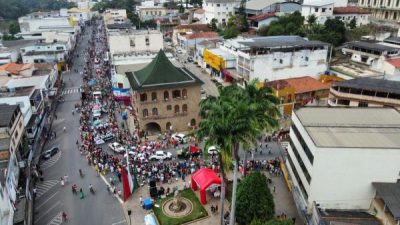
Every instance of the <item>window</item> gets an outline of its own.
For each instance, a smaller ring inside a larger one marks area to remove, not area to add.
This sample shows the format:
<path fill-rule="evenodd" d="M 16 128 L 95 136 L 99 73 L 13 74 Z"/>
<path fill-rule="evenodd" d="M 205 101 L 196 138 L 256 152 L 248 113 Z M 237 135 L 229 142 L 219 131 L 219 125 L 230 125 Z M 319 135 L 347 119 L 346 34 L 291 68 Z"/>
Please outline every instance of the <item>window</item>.
<path fill-rule="evenodd" d="M 376 98 L 377 97 L 387 98 L 388 94 L 389 93 L 383 92 L 377 92 L 376 94 Z"/>
<path fill-rule="evenodd" d="M 169 98 L 169 92 L 168 91 L 164 91 L 164 100 L 168 100 Z"/>
<path fill-rule="evenodd" d="M 157 116 L 158 114 L 158 109 L 157 108 L 153 108 L 152 110 L 152 114 L 153 116 Z"/>
<path fill-rule="evenodd" d="M 174 100 L 176 98 L 180 98 L 181 97 L 181 93 L 180 90 L 174 90 L 172 93 Z"/>
<path fill-rule="evenodd" d="M 61 47 L 56 47 L 56 50 L 63 50 L 65 48 Z"/>
<path fill-rule="evenodd" d="M 318 8 L 314 8 L 315 12 L 318 12 Z"/>
<path fill-rule="evenodd" d="M 304 151 L 311 164 L 313 164 L 314 157 L 304 140 L 297 128 L 292 121 L 292 125 L 291 127 L 293 131 Z"/>
<path fill-rule="evenodd" d="M 396 7 L 398 7 L 400 3 L 400 0 L 397 0 L 396 3 Z"/>
<path fill-rule="evenodd" d="M 351 94 L 361 94 L 362 90 L 360 89 L 355 88 L 351 88 L 350 91 Z"/>
<path fill-rule="evenodd" d="M 143 111 L 143 117 L 148 117 L 148 111 L 149 110 L 145 109 Z"/>
<path fill-rule="evenodd" d="M 216 4 L 217 7 L 220 7 L 220 4 Z"/>
<path fill-rule="evenodd" d="M 174 113 L 179 113 L 179 109 L 180 111 L 179 106 L 180 105 L 175 105 L 174 108 Z"/>
<path fill-rule="evenodd" d="M 393 15 L 393 20 L 397 20 L 397 12 L 394 12 Z"/>
<path fill-rule="evenodd" d="M 388 19 L 389 15 L 387 11 L 385 13 L 385 19 Z"/>
<path fill-rule="evenodd" d="M 22 126 L 22 121 L 20 121 L 18 125 L 20 129 Z"/>
<path fill-rule="evenodd" d="M 290 156 L 290 155 L 287 156 L 288 160 L 288 161 L 291 167 L 297 181 L 300 187 L 300 189 L 305 199 L 308 199 L 308 195 L 300 177 L 295 166 L 294 165 L 294 164 Z"/>
<path fill-rule="evenodd" d="M 166 130 L 170 130 L 171 128 L 171 124 L 172 123 L 168 122 L 166 124 Z"/>
<path fill-rule="evenodd" d="M 322 12 L 325 13 L 326 12 L 326 8 L 322 8 Z"/>
<path fill-rule="evenodd" d="M 358 104 L 358 107 L 368 107 L 368 102 L 364 102 L 360 101 Z"/>
<path fill-rule="evenodd" d="M 391 2 L 391 0 L 388 0 L 387 2 L 387 6 L 390 6 Z"/>
<path fill-rule="evenodd" d="M 119 88 L 123 88 L 123 83 L 117 83 L 118 87 Z"/>
<path fill-rule="evenodd" d="M 376 92 L 374 91 L 367 90 L 363 90 L 362 95 L 371 96 L 375 96 Z"/>
<path fill-rule="evenodd" d="M 167 105 L 167 111 L 168 111 L 172 110 L 172 106 L 171 105 Z"/>
<path fill-rule="evenodd" d="M 187 98 L 187 91 L 188 90 L 184 89 L 183 88 L 182 93 L 183 98 Z"/>
<path fill-rule="evenodd" d="M 338 99 L 337 102 L 338 105 L 346 105 L 346 106 L 350 105 L 350 100 L 342 99 Z"/>
<path fill-rule="evenodd" d="M 147 94 L 145 93 L 141 94 L 140 95 L 140 99 L 142 102 L 147 101 Z"/>
<path fill-rule="evenodd" d="M 152 92 L 151 97 L 152 95 L 152 101 L 156 101 L 157 99 L 157 93 L 156 92 Z"/>
<path fill-rule="evenodd" d="M 187 111 L 187 104 L 184 104 L 182 107 L 182 110 L 185 114 Z"/>
<path fill-rule="evenodd" d="M 299 164 L 308 183 L 310 184 L 311 180 L 311 177 L 301 157 L 299 153 L 293 143 L 291 139 L 290 139 L 289 143 L 292 150 L 296 158 L 296 159 Z"/>
<path fill-rule="evenodd" d="M 280 64 L 283 64 L 283 59 L 281 59 L 279 60 Z"/>

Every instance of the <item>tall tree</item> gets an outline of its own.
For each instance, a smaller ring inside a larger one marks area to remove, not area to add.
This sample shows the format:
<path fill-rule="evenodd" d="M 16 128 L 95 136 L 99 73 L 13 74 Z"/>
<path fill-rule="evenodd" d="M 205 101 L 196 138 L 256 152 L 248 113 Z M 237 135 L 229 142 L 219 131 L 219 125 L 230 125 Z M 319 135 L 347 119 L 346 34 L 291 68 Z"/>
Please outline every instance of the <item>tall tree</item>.
<path fill-rule="evenodd" d="M 241 182 L 238 188 L 237 198 L 237 215 L 238 213 L 237 222 L 241 225 L 245 225 L 252 221 L 256 219 L 262 221 L 267 221 L 274 218 L 275 210 L 274 202 L 273 201 L 273 197 L 267 184 L 267 179 L 265 175 L 258 172 L 254 172 L 244 178 Z"/>

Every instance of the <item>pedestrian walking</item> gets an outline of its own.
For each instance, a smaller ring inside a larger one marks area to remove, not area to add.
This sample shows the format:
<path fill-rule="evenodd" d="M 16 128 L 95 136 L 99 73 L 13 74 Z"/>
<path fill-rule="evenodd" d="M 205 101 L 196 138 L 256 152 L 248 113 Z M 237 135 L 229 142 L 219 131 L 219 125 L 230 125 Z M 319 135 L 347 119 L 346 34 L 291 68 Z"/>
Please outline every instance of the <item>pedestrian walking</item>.
<path fill-rule="evenodd" d="M 82 199 L 86 196 L 84 196 L 84 193 L 81 187 L 80 189 L 80 199 Z"/>
<path fill-rule="evenodd" d="M 61 186 L 64 186 L 65 182 L 64 184 L 64 178 L 62 176 L 60 179 Z"/>
<path fill-rule="evenodd" d="M 140 201 L 140 205 L 143 205 L 143 200 L 142 196 L 140 196 L 139 201 Z"/>
<path fill-rule="evenodd" d="M 57 116 L 58 115 L 54 114 L 55 119 L 57 120 Z"/>
<path fill-rule="evenodd" d="M 277 187 L 273 186 L 273 193 L 276 193 L 276 188 Z"/>
<path fill-rule="evenodd" d="M 33 189 L 33 198 L 37 197 L 36 196 L 37 190 L 35 186 Z"/>

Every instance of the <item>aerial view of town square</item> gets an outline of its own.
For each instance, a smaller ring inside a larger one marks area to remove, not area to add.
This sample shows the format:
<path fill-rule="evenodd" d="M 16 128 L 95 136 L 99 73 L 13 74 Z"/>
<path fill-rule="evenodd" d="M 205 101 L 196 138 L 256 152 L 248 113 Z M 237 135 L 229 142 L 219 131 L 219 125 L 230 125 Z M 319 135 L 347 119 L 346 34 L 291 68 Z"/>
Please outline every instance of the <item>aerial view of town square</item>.
<path fill-rule="evenodd" d="M 30 0 L 0 0 L 0 225 L 344 225 L 400 225 L 400 0 Z"/>

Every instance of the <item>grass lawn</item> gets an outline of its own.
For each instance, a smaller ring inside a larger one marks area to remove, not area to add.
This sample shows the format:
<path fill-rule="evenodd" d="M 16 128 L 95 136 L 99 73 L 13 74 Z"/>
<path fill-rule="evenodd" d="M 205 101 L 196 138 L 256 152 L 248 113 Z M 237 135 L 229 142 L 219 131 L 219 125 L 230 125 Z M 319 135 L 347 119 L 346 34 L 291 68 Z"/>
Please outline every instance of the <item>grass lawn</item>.
<path fill-rule="evenodd" d="M 159 205 L 160 207 L 159 208 L 153 207 L 154 214 L 156 215 L 158 220 L 161 225 L 177 225 L 185 223 L 207 216 L 208 214 L 199 201 L 198 198 L 194 192 L 189 188 L 182 191 L 181 192 L 181 196 L 186 198 L 190 200 L 193 204 L 193 208 L 192 212 L 188 215 L 184 217 L 180 218 L 172 218 L 165 215 L 162 210 L 163 203 L 168 200 L 172 198 L 173 198 L 173 194 L 168 195 L 166 198 L 158 200 L 154 203 Z"/>

